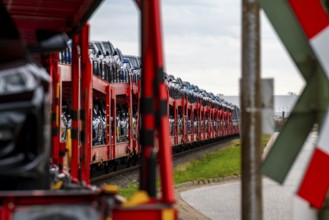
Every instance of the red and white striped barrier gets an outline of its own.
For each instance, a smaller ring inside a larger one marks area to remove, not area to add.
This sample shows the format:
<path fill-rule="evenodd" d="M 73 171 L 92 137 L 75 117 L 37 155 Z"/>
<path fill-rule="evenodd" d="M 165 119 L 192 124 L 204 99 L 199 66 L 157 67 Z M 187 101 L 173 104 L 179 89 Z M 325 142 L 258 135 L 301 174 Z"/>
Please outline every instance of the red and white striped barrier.
<path fill-rule="evenodd" d="M 320 0 L 288 0 L 307 37 L 311 47 L 314 52 L 328 79 L 329 79 L 329 17 L 322 4 Z M 324 202 L 329 188 L 329 174 L 328 170 L 329 166 L 329 111 L 327 114 L 321 130 L 317 146 L 314 151 L 312 157 L 297 193 L 300 197 L 306 200 L 314 207 L 319 209 L 322 208 Z"/>
<path fill-rule="evenodd" d="M 306 35 L 313 50 L 316 56 L 327 76 L 329 79 L 329 21 L 329 17 L 322 5 L 321 0 L 288 0 Z"/>
<path fill-rule="evenodd" d="M 300 197 L 306 200 L 314 207 L 319 209 L 323 206 L 329 187 L 329 126 L 329 112 L 328 112 L 322 128 L 320 134 L 319 140 L 317 145 L 314 151 L 309 164 L 297 193 Z"/>

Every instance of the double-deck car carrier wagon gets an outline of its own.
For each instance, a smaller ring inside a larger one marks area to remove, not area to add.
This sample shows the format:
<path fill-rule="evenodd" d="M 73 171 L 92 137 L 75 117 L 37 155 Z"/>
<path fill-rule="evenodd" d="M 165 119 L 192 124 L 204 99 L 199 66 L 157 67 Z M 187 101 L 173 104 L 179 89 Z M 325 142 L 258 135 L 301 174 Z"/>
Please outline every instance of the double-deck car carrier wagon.
<path fill-rule="evenodd" d="M 95 42 L 89 41 L 89 26 L 85 23 L 100 4 L 100 0 L 45 1 L 33 0 L 4 0 L 0 5 L 1 11 L 0 16 L 3 30 L 0 34 L 0 145 L 0 177 L 3 182 L 0 186 L 0 218 L 5 220 L 10 219 L 46 219 L 57 217 L 83 219 L 125 219 L 129 218 L 162 219 L 177 219 L 177 213 L 173 206 L 175 201 L 173 188 L 172 165 L 172 152 L 181 151 L 240 133 L 238 123 L 233 123 L 233 117 L 237 115 L 237 108 L 218 97 L 199 88 L 163 72 L 163 66 L 159 0 L 136 1 L 141 11 L 142 23 L 142 46 L 141 69 L 123 67 L 128 61 L 109 41 Z M 117 196 L 116 188 L 111 186 L 96 188 L 90 185 L 91 176 L 104 172 L 115 171 L 120 164 L 131 165 L 139 160 L 141 164 L 140 192 L 136 196 L 136 200 L 125 202 Z M 156 166 L 157 160 L 159 165 L 161 189 L 160 197 L 156 195 Z"/>

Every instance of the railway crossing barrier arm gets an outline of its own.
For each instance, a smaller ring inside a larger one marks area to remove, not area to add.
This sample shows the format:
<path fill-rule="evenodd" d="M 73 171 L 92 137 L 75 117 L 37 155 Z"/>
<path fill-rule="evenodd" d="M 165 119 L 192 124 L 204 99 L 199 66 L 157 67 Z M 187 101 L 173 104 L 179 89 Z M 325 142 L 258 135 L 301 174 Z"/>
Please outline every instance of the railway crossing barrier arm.
<path fill-rule="evenodd" d="M 323 129 L 328 127 L 324 122 L 324 115 L 328 112 L 329 100 L 329 76 L 328 55 L 329 47 L 327 42 L 329 34 L 328 30 L 329 24 L 329 17 L 326 9 L 320 0 L 315 0 L 311 1 L 307 0 L 279 0 L 275 1 L 265 0 L 258 0 L 289 53 L 306 81 L 306 85 L 283 129 L 270 151 L 262 166 L 262 172 L 266 175 L 280 183 L 283 183 L 289 171 L 314 124 L 319 124 L 321 131 L 319 141 L 321 146 Z M 307 174 L 312 168 L 312 159 L 298 192 L 298 195 L 309 201 L 311 205 L 321 209 L 321 198 L 324 198 L 329 187 L 329 179 L 326 174 L 322 174 L 324 178 L 317 184 L 320 188 L 314 191 L 317 197 L 309 194 L 308 190 L 311 190 L 312 180 L 307 179 Z M 322 173 L 316 170 L 317 174 L 313 174 L 311 179 L 315 179 Z M 316 161 L 318 165 L 326 161 Z M 305 187 L 305 181 L 307 181 L 308 187 Z M 325 148 L 327 144 L 319 147 Z M 312 158 L 314 158 L 315 150 Z"/>

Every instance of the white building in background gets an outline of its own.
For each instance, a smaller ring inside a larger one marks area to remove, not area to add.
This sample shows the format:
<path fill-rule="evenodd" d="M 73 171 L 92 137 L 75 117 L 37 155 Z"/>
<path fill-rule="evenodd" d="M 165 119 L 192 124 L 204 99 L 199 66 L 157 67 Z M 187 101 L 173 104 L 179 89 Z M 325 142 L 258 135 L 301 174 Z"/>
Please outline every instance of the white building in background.
<path fill-rule="evenodd" d="M 283 112 L 284 112 L 285 117 L 287 117 L 293 108 L 299 96 L 296 95 L 292 93 L 288 93 L 288 95 L 278 95 L 274 96 L 274 109 L 273 109 L 275 117 L 276 116 L 282 116 Z M 224 94 L 223 98 L 229 102 L 230 102 L 240 107 L 240 97 L 238 96 L 225 96 Z"/>

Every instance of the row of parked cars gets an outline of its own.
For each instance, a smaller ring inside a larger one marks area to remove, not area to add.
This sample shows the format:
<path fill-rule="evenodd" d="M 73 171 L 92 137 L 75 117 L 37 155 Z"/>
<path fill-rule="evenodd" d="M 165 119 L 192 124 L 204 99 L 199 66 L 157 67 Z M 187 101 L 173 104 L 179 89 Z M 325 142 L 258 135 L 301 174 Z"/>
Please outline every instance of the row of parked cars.
<path fill-rule="evenodd" d="M 141 57 L 124 55 L 119 48 L 115 48 L 110 41 L 91 41 L 89 44 L 89 56 L 92 64 L 93 74 L 111 83 L 127 83 L 130 79 L 134 82 L 137 82 L 141 76 Z M 235 106 L 227 102 L 221 97 L 208 92 L 180 78 L 176 78 L 172 75 L 164 73 L 164 81 L 168 88 L 170 96 L 177 99 L 186 95 L 191 104 L 200 100 L 205 104 L 210 104 L 223 107 L 234 110 Z M 105 108 L 105 103 L 94 101 L 93 116 L 92 125 L 93 123 L 93 145 L 100 145 L 105 143 L 105 129 L 106 125 Z M 116 119 L 117 133 L 119 138 L 118 142 L 124 141 L 128 136 L 128 112 L 124 109 L 119 109 L 120 113 Z M 59 62 L 69 64 L 72 62 L 71 49 L 70 43 L 69 46 L 66 50 L 59 53 Z M 69 108 L 68 111 L 63 110 L 62 118 L 65 125 L 70 125 Z M 193 125 L 188 122 L 188 133 L 190 131 L 191 126 L 197 127 L 196 122 Z M 173 134 L 173 124 L 170 122 L 170 130 Z M 177 122 L 182 125 L 180 117 Z M 66 109 L 66 104 L 62 106 Z M 113 124 L 113 119 L 111 119 L 111 124 Z M 200 127 L 203 128 L 202 122 Z M 207 121 L 203 123 L 206 125 Z M 68 126 L 62 126 L 64 127 L 68 128 Z M 62 139 L 66 138 L 64 135 Z"/>
<path fill-rule="evenodd" d="M 209 103 L 213 104 L 214 105 L 221 106 L 233 110 L 236 106 L 224 100 L 222 97 L 214 95 L 212 92 L 208 92 L 204 89 L 200 89 L 197 85 L 194 85 L 186 81 L 183 81 L 180 77 L 176 78 L 172 75 L 164 74 L 164 79 L 165 83 L 168 87 L 170 96 L 174 98 L 180 98 L 184 96 L 184 95 L 188 96 L 189 103 L 193 103 L 201 99 L 204 104 Z"/>
<path fill-rule="evenodd" d="M 135 56 L 124 56 L 119 48 L 115 48 L 111 42 L 107 41 L 91 41 L 89 45 L 89 53 L 93 68 L 93 73 L 98 76 L 107 81 L 113 83 L 128 82 L 130 75 L 133 81 L 137 82 L 140 76 L 141 72 L 141 63 L 139 58 Z"/>
<path fill-rule="evenodd" d="M 136 82 L 140 79 L 141 71 L 141 61 L 139 57 L 135 56 L 123 55 L 119 48 L 115 48 L 111 42 L 107 41 L 89 41 L 89 56 L 92 66 L 93 74 L 111 83 L 128 83 L 131 77 L 132 82 Z M 105 144 L 105 132 L 106 124 L 105 103 L 95 99 L 93 102 L 93 107 L 92 130 L 93 134 L 92 137 L 93 146 Z M 127 140 L 128 136 L 128 110 L 123 108 L 124 109 L 117 109 L 116 128 L 112 128 L 116 130 L 117 134 L 118 142 L 123 142 Z M 70 107 L 65 101 L 62 105 L 61 126 L 62 130 L 60 135 L 63 142 L 66 138 L 66 133 L 65 131 L 71 127 Z M 69 42 L 67 48 L 59 53 L 59 63 L 71 64 L 72 62 L 71 43 Z M 111 118 L 111 126 L 113 127 L 113 118 Z"/>
<path fill-rule="evenodd" d="M 111 83 L 129 82 L 129 75 L 135 83 L 140 78 L 141 70 L 141 61 L 139 57 L 133 56 L 123 55 L 119 48 L 115 48 L 111 42 L 107 41 L 91 41 L 89 44 L 89 54 L 90 60 L 92 64 L 93 69 L 93 73 L 103 79 Z M 70 41 L 67 48 L 59 53 L 59 62 L 64 63 L 70 64 L 72 62 L 71 47 Z"/>
<path fill-rule="evenodd" d="M 129 75 L 134 82 L 136 82 L 140 79 L 141 73 L 141 61 L 140 57 L 134 56 L 124 55 L 119 48 L 115 48 L 110 41 L 91 41 L 89 44 L 89 55 L 93 68 L 93 73 L 103 79 L 111 83 L 129 82 Z M 215 105 L 220 105 L 229 108 L 234 108 L 234 106 L 223 99 L 222 97 L 216 96 L 212 93 L 199 88 L 199 87 L 181 79 L 165 73 L 164 78 L 166 84 L 169 89 L 170 96 L 174 98 L 179 98 L 186 94 L 189 98 L 189 101 L 193 103 L 200 99 L 201 99 L 205 102 L 209 102 Z M 66 50 L 60 53 L 60 62 L 67 63 L 71 63 L 71 50 L 69 46 Z"/>

